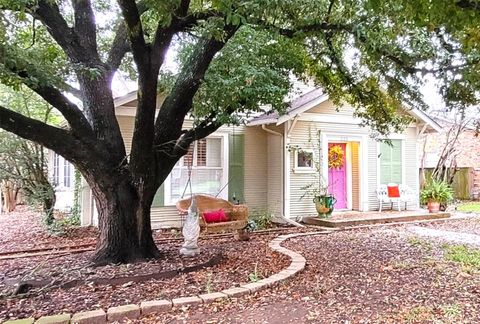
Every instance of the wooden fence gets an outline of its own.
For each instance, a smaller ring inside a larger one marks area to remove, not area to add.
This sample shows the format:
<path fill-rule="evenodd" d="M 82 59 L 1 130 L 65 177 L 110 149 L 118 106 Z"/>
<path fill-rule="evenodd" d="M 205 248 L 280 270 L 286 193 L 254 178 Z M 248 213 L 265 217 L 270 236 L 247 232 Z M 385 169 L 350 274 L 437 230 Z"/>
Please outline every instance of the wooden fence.
<path fill-rule="evenodd" d="M 454 176 L 454 180 L 452 185 L 455 194 L 455 198 L 464 200 L 468 200 L 472 198 L 473 194 L 473 184 L 474 170 L 471 168 L 459 168 Z M 425 178 L 428 179 L 431 175 L 434 170 L 430 168 L 425 170 Z M 423 186 L 422 180 L 423 181 L 422 177 L 421 170 L 419 175 L 420 179 L 420 186 Z"/>

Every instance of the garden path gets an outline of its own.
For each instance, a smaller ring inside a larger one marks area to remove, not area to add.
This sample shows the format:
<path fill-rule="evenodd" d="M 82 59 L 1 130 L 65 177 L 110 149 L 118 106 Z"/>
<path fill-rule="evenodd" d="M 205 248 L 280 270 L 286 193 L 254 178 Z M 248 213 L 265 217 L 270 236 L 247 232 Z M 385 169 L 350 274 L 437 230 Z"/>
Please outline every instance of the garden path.
<path fill-rule="evenodd" d="M 409 226 L 406 230 L 420 236 L 434 238 L 438 238 L 445 241 L 461 244 L 468 244 L 478 246 L 480 246 L 480 235 L 454 231 L 443 230 L 424 227 L 418 226 Z"/>

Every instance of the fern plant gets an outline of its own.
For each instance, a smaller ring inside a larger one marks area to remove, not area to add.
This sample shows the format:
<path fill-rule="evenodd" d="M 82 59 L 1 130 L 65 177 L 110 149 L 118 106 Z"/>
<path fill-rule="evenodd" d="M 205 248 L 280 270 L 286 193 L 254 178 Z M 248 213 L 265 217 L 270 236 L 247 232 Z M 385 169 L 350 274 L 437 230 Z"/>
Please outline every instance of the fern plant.
<path fill-rule="evenodd" d="M 454 194 L 453 189 L 445 182 L 432 179 L 427 182 L 423 188 L 420 193 L 420 199 L 422 203 L 435 202 L 442 203 L 446 203 L 453 200 Z"/>

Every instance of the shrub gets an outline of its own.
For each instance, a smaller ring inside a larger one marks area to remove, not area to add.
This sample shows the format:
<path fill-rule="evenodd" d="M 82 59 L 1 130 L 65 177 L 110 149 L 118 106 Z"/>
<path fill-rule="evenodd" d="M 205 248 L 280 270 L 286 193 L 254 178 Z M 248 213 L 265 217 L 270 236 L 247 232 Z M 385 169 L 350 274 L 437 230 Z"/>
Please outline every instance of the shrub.
<path fill-rule="evenodd" d="M 424 187 L 420 193 L 420 199 L 423 204 L 427 203 L 430 201 L 441 203 L 446 203 L 453 200 L 453 190 L 446 182 L 434 180 L 432 179 L 426 183 Z"/>

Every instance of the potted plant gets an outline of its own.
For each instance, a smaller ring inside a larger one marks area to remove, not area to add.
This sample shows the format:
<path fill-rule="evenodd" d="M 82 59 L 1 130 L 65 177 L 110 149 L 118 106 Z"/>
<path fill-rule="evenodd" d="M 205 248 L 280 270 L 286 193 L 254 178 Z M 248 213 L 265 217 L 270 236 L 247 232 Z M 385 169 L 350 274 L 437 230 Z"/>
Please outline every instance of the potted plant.
<path fill-rule="evenodd" d="M 445 204 L 453 199 L 453 189 L 445 182 L 432 179 L 427 182 L 423 188 L 420 193 L 420 199 L 423 204 L 427 204 L 427 207 L 430 213 L 439 212 L 441 204 Z"/>
<path fill-rule="evenodd" d="M 334 204 L 337 202 L 334 196 L 328 193 L 328 186 L 324 185 L 322 180 L 320 180 L 319 183 L 312 183 L 300 188 L 305 191 L 301 198 L 308 196 L 313 197 L 313 200 L 318 216 L 322 218 L 328 218 L 332 213 L 334 209 Z"/>

